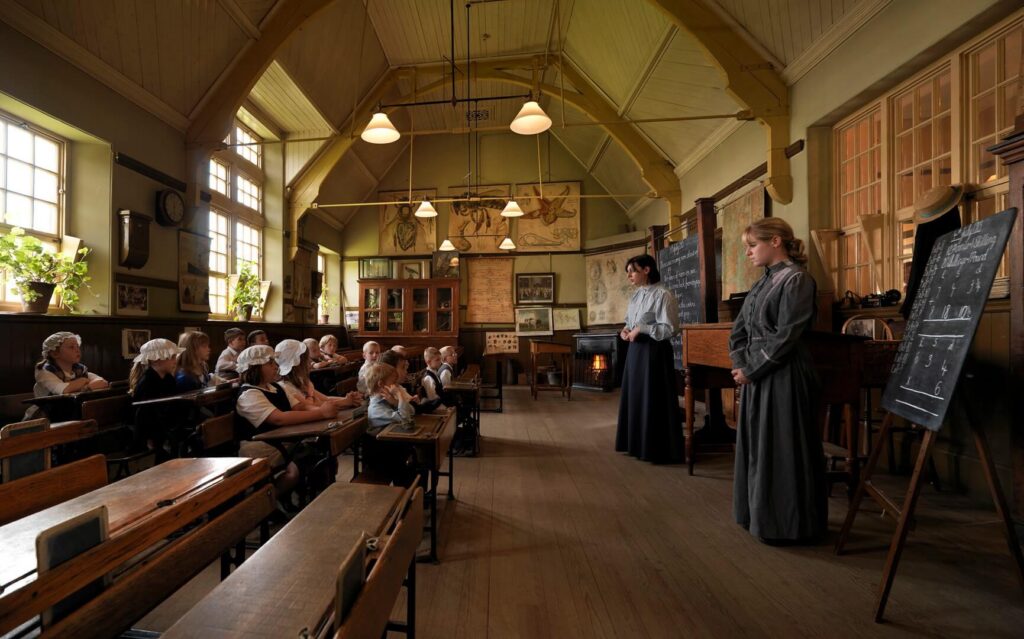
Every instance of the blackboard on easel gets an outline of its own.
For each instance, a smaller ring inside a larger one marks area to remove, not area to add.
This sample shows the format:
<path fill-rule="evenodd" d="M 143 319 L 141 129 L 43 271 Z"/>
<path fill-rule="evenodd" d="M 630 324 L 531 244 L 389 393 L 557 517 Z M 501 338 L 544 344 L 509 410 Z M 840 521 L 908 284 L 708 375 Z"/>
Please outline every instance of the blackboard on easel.
<path fill-rule="evenodd" d="M 920 285 L 882 400 L 883 409 L 934 431 L 940 429 L 976 331 L 1016 215 L 1016 209 L 1010 209 L 942 236 L 936 241 Z"/>
<path fill-rule="evenodd" d="M 698 237 L 694 235 L 672 244 L 658 252 L 659 270 L 662 282 L 675 296 L 678 302 L 680 326 L 700 322 L 701 316 L 702 291 L 700 286 L 699 249 Z M 680 334 L 670 339 L 673 346 L 675 369 L 682 370 L 682 338 Z"/>

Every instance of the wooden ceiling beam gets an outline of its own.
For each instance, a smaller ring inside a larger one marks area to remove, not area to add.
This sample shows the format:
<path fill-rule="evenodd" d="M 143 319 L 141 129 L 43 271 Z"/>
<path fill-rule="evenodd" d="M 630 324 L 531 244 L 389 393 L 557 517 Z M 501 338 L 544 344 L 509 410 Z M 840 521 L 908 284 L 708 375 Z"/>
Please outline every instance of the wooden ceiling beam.
<path fill-rule="evenodd" d="M 692 34 L 705 51 L 709 59 L 726 77 L 726 91 L 740 103 L 750 109 L 757 120 L 766 127 L 768 138 L 768 169 L 766 188 L 773 199 L 781 204 L 791 203 L 793 195 L 793 180 L 785 150 L 790 138 L 790 115 L 789 90 L 775 66 L 758 51 L 724 19 L 703 0 L 647 0 L 659 9 L 680 27 Z"/>

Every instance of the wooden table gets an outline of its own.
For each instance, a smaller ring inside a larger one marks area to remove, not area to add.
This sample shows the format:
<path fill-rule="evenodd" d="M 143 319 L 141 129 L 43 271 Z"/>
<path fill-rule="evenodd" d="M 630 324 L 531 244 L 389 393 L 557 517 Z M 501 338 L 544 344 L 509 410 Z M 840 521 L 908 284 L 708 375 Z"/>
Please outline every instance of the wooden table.
<path fill-rule="evenodd" d="M 206 406 L 229 400 L 237 394 L 238 388 L 237 383 L 230 382 L 214 386 L 169 396 L 133 402 L 134 407 L 179 403 L 191 405 L 197 407 Z"/>
<path fill-rule="evenodd" d="M 377 442 L 402 447 L 412 447 L 415 451 L 419 467 L 428 473 L 428 488 L 426 495 L 431 508 L 430 535 L 430 560 L 437 562 L 437 492 L 440 476 L 448 477 L 448 486 L 447 499 L 454 500 L 453 457 L 451 453 L 451 444 L 456 428 L 456 414 L 454 410 L 448 410 L 441 414 L 421 414 L 415 416 L 415 429 L 405 433 L 399 424 L 393 424 L 386 427 L 376 435 Z M 448 472 L 441 470 L 445 456 L 448 460 Z"/>
<path fill-rule="evenodd" d="M 22 403 L 35 405 L 39 407 L 52 422 L 81 420 L 81 406 L 83 402 L 98 399 L 119 395 L 125 395 L 127 391 L 127 384 L 96 390 L 87 390 L 74 393 L 36 397 L 25 399 Z"/>
<path fill-rule="evenodd" d="M 269 477 L 269 468 L 265 462 L 256 463 L 248 458 L 172 459 L 171 460 L 73 499 L 0 527 L 0 586 L 0 635 L 32 618 L 39 611 L 29 608 L 51 582 L 60 578 L 56 570 L 38 582 L 43 585 L 37 588 L 37 562 L 35 541 L 40 532 L 101 505 L 108 508 L 110 543 L 132 543 L 124 552 L 106 560 L 120 566 L 183 525 Z M 148 536 L 145 531 L 151 523 L 152 530 Z"/>
<path fill-rule="evenodd" d="M 535 340 L 530 340 L 530 350 L 531 364 L 530 377 L 532 397 L 536 400 L 540 391 L 551 390 L 558 390 L 571 401 L 572 379 L 572 361 L 573 351 L 572 346 L 551 342 Z M 538 363 L 545 354 L 558 358 L 561 370 L 561 382 L 557 385 L 538 382 Z"/>
<path fill-rule="evenodd" d="M 275 639 L 302 637 L 305 629 L 311 638 L 318 636 L 333 607 L 338 569 L 364 530 L 371 536 L 379 535 L 403 493 L 401 488 L 366 484 L 333 484 L 304 509 L 240 567 L 206 596 L 161 636 L 167 639 L 189 637 L 204 638 L 263 637 Z"/>
<path fill-rule="evenodd" d="M 327 451 L 333 456 L 337 456 L 352 445 L 365 433 L 367 421 L 365 415 L 352 419 L 353 410 L 339 411 L 337 418 L 322 420 L 277 428 L 261 432 L 252 438 L 256 441 L 263 441 L 279 448 L 286 455 L 284 444 L 297 442 L 310 438 L 315 438 L 324 444 Z"/>
<path fill-rule="evenodd" d="M 457 425 L 462 424 L 464 428 L 472 428 L 475 433 L 473 444 L 470 453 L 475 456 L 479 452 L 480 428 L 480 416 L 481 408 L 480 403 L 481 391 L 480 382 L 478 378 L 479 368 L 476 368 L 476 376 L 464 374 L 444 387 L 445 392 L 453 396 L 457 403 Z"/>

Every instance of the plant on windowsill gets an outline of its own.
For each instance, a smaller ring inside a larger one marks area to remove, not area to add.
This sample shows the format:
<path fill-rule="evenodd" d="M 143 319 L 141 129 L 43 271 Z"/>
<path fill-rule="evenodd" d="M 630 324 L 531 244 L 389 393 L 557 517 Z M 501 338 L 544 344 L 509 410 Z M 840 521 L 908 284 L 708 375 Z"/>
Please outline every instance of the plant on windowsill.
<path fill-rule="evenodd" d="M 237 321 L 250 321 L 253 312 L 262 313 L 262 299 L 260 293 L 260 280 L 254 271 L 252 263 L 245 263 L 240 272 L 230 307 L 235 311 Z"/>
<path fill-rule="evenodd" d="M 338 304 L 337 298 L 328 295 L 326 291 L 323 291 L 319 299 L 320 314 L 320 324 L 330 324 L 330 309 Z"/>
<path fill-rule="evenodd" d="M 22 300 L 23 313 L 45 313 L 55 290 L 60 296 L 60 308 L 73 312 L 79 300 L 78 290 L 91 279 L 87 274 L 88 266 L 85 260 L 91 249 L 81 247 L 74 256 L 48 251 L 40 239 L 27 234 L 20 227 L 13 227 L 4 235 L 0 237 L 0 268 L 6 270 Z"/>

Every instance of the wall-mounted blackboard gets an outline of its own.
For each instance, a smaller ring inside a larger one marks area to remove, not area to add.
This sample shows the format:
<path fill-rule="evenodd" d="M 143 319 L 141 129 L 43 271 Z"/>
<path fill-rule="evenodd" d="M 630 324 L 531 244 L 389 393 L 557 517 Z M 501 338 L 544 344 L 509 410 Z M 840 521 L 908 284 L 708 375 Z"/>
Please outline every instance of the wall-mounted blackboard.
<path fill-rule="evenodd" d="M 699 257 L 698 237 L 694 235 L 661 250 L 658 255 L 659 269 L 663 283 L 675 296 L 678 302 L 680 326 L 700 322 L 702 297 L 700 286 Z M 682 351 L 681 336 L 672 337 L 675 367 L 678 371 L 682 369 L 681 353 Z"/>
<path fill-rule="evenodd" d="M 886 410 L 935 431 L 940 429 L 976 331 L 1016 215 L 1016 209 L 1010 209 L 945 235 L 937 240 L 928 261 L 883 397 L 882 405 Z"/>

